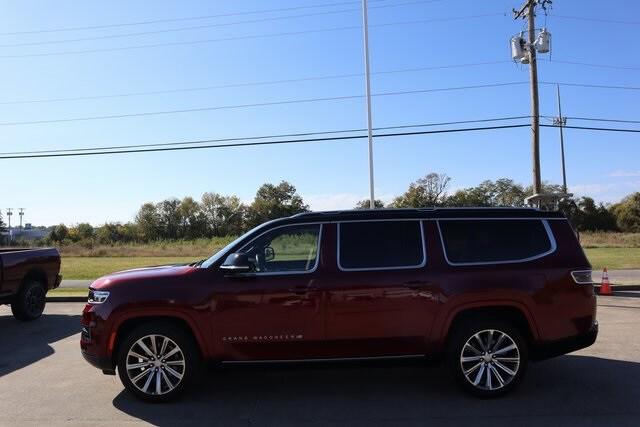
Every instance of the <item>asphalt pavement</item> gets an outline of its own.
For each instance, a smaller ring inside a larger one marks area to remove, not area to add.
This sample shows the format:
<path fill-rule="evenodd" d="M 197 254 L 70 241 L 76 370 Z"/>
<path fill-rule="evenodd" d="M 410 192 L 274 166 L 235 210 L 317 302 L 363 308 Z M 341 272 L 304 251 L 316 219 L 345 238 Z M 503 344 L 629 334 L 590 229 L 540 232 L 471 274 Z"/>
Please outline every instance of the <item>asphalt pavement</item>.
<path fill-rule="evenodd" d="M 7 307 L 0 308 L 0 426 L 48 425 L 83 425 L 104 426 L 138 424 L 168 425 L 279 426 L 291 425 L 408 426 L 416 425 L 513 426 L 565 425 L 572 426 L 636 426 L 640 424 L 640 336 L 637 329 L 640 318 L 640 293 L 630 293 L 628 297 L 599 297 L 600 335 L 595 345 L 575 353 L 548 361 L 531 364 L 521 387 L 513 394 L 499 400 L 480 400 L 463 395 L 441 366 L 420 361 L 246 366 L 228 366 L 212 369 L 178 402 L 159 405 L 146 404 L 138 401 L 125 392 L 117 377 L 105 376 L 82 359 L 79 349 L 79 325 L 82 303 L 49 303 L 42 319 L 29 323 L 20 323 L 12 318 Z"/>

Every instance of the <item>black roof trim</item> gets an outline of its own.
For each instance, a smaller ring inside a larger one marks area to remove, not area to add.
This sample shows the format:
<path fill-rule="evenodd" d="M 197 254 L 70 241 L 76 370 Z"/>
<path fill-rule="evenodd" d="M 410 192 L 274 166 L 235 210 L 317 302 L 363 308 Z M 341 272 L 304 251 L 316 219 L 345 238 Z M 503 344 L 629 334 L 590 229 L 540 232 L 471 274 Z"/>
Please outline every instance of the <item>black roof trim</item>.
<path fill-rule="evenodd" d="M 300 213 L 288 218 L 293 220 L 314 221 L 368 220 L 381 219 L 413 219 L 474 218 L 565 218 L 561 212 L 555 211 L 544 211 L 531 208 L 489 207 L 487 208 L 434 208 L 400 209 L 389 208 L 385 209 L 360 209 L 337 211 L 325 211 Z"/>

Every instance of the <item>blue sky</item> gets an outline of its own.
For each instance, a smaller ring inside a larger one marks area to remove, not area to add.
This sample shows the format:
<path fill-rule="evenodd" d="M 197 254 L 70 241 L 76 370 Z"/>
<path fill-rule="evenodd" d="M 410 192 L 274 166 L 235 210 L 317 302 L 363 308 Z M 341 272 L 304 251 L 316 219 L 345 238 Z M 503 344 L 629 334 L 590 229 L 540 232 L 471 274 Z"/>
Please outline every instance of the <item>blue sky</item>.
<path fill-rule="evenodd" d="M 292 35 L 76 54 L 16 57 L 22 55 L 78 51 L 358 26 L 362 23 L 358 2 L 321 1 L 112 1 L 106 2 L 61 2 L 39 1 L 5 2 L 0 19 L 2 33 L 194 17 L 259 10 L 328 4 L 332 6 L 194 20 L 57 32 L 0 35 L 0 140 L 2 152 L 148 143 L 358 128 L 366 126 L 364 98 L 344 100 L 111 119 L 24 125 L 6 123 L 197 108 L 364 94 L 362 76 L 162 94 L 41 103 L 14 103 L 19 101 L 120 94 L 360 73 L 363 67 L 361 30 L 347 29 Z M 368 195 L 367 140 L 307 144 L 54 159 L 0 160 L 0 207 L 26 207 L 25 221 L 37 224 L 119 221 L 130 221 L 143 202 L 190 195 L 198 198 L 205 190 L 236 195 L 249 202 L 262 182 L 291 181 L 313 209 L 349 208 Z M 525 23 L 511 19 L 509 11 L 520 4 L 515 1 L 451 1 L 370 0 L 370 40 L 373 93 L 528 81 L 528 67 L 511 63 L 508 41 Z M 433 170 L 452 176 L 452 190 L 476 184 L 483 180 L 508 177 L 527 185 L 530 181 L 530 129 L 522 128 L 499 131 L 391 138 L 375 141 L 375 194 L 386 201 L 405 190 L 409 183 Z M 623 7 L 605 8 L 601 1 L 556 1 L 545 22 L 553 36 L 553 55 L 544 55 L 539 67 L 539 80 L 640 87 L 640 61 L 633 43 L 639 25 L 567 19 L 566 15 L 622 21 L 640 15 L 640 3 L 628 0 Z M 565 134 L 569 191 L 611 203 L 640 188 L 640 147 L 637 134 L 567 130 Z M 529 86 L 522 85 L 372 98 L 374 127 L 529 115 Z M 640 120 L 638 90 L 562 87 L 563 113 L 567 116 Z M 541 140 L 542 179 L 557 184 L 561 180 L 557 129 L 544 128 Z M 86 38 L 208 25 L 200 29 L 84 41 L 16 46 L 9 45 Z M 555 85 L 540 86 L 541 114 L 556 115 Z M 384 71 L 501 61 L 493 64 L 434 70 L 379 74 Z M 560 61 L 592 63 L 635 68 L 621 69 L 572 65 Z M 569 121 L 573 125 L 626 126 L 630 125 Z M 311 14 L 318 15 L 277 20 L 265 18 Z M 545 24 L 544 14 L 538 15 L 539 27 Z M 406 24 L 418 20 L 435 21 Z"/>

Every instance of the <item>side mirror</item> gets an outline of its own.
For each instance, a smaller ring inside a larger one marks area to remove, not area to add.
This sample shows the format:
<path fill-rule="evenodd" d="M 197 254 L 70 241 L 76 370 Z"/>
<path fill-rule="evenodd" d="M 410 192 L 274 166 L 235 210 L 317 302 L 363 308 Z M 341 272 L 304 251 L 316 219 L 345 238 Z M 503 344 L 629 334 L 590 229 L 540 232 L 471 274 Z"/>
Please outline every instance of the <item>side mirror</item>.
<path fill-rule="evenodd" d="M 220 269 L 229 273 L 237 274 L 238 273 L 248 273 L 251 269 L 251 264 L 248 255 L 244 253 L 233 253 L 228 256 L 224 262 L 220 267 Z"/>
<path fill-rule="evenodd" d="M 269 246 L 268 246 L 264 248 L 264 255 L 265 261 L 270 261 L 274 259 L 275 259 L 275 252 L 273 248 Z"/>

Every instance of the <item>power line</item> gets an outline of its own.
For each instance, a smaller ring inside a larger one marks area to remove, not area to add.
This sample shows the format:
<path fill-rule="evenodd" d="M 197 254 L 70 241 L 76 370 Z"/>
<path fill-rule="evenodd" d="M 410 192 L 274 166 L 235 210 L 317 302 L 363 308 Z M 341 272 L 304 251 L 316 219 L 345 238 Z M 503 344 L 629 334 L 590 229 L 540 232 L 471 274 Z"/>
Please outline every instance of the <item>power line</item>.
<path fill-rule="evenodd" d="M 68 55 L 91 53 L 123 51 L 172 46 L 181 46 L 212 43 L 219 42 L 234 41 L 267 38 L 292 36 L 309 34 L 353 30 L 360 30 L 361 26 L 343 26 L 320 29 L 306 30 L 286 32 L 226 37 L 222 38 L 167 42 L 148 44 L 103 48 L 50 52 L 10 55 L 0 55 L 0 58 L 7 59 L 17 58 L 36 57 Z M 371 25 L 369 27 L 381 27 L 422 24 L 427 23 L 456 21 L 460 20 L 484 18 L 494 16 L 504 16 L 504 13 L 497 13 L 429 19 L 423 20 L 402 21 Z"/>
<path fill-rule="evenodd" d="M 591 127 L 580 126 L 565 125 L 561 126 L 565 129 L 589 130 L 594 131 L 620 132 L 627 133 L 640 133 L 640 129 L 635 129 L 613 128 Z M 555 125 L 539 125 L 545 127 L 558 127 Z"/>
<path fill-rule="evenodd" d="M 343 96 L 286 100 L 267 102 L 230 105 L 201 107 L 196 108 L 156 111 L 150 111 L 134 113 L 105 115 L 101 116 L 92 116 L 61 119 L 36 120 L 32 121 L 0 122 L 0 126 L 11 126 L 45 124 L 112 119 L 116 119 L 134 117 L 144 117 L 162 115 L 189 113 L 197 112 L 260 107 L 295 104 L 349 100 L 363 98 L 365 95 L 345 95 Z M 376 97 L 391 96 L 396 96 L 436 92 L 466 90 L 495 87 L 501 87 L 525 84 L 528 82 L 509 82 L 507 83 L 500 83 L 466 86 L 399 91 L 375 93 L 371 95 Z"/>
<path fill-rule="evenodd" d="M 168 33 L 179 32 L 211 28 L 224 27 L 245 24 L 267 22 L 277 21 L 317 16 L 322 16 L 354 12 L 360 12 L 360 8 L 352 8 L 330 11 L 317 12 L 302 14 L 281 16 L 239 21 L 208 24 L 194 26 L 173 28 L 121 34 L 115 34 L 87 37 L 68 39 L 5 44 L 0 45 L 0 48 L 7 48 L 59 44 L 78 42 L 102 40 L 150 35 Z M 432 3 L 434 0 L 415 0 L 410 2 L 396 3 L 386 5 L 373 6 L 369 9 L 377 9 L 408 6 L 417 4 Z"/>
<path fill-rule="evenodd" d="M 180 22 L 240 16 L 281 12 L 328 7 L 341 6 L 352 4 L 359 4 L 359 1 L 347 1 L 345 2 L 323 3 L 311 5 L 281 8 L 267 9 L 219 14 L 195 16 L 191 17 L 159 19 L 124 23 L 118 23 L 77 27 L 66 27 L 49 29 L 31 30 L 8 32 L 0 33 L 0 36 L 63 32 L 112 28 L 175 22 Z M 377 2 L 387 0 L 371 0 Z"/>
<path fill-rule="evenodd" d="M 610 85 L 588 84 L 580 83 L 558 82 L 540 82 L 540 84 L 549 85 L 556 85 L 558 84 L 562 86 L 578 87 L 593 88 L 611 89 L 624 90 L 640 90 L 640 87 L 632 86 L 620 86 Z"/>
<path fill-rule="evenodd" d="M 640 21 L 629 21 L 609 19 L 599 18 L 585 17 L 562 15 L 558 15 L 554 13 L 553 16 L 555 18 L 559 18 L 563 19 L 584 21 L 606 23 L 614 24 L 633 25 L 640 25 Z"/>
<path fill-rule="evenodd" d="M 640 67 L 628 66 L 614 65 L 608 64 L 588 63 L 575 61 L 571 61 L 552 59 L 554 60 L 547 60 L 547 62 L 574 65 L 591 67 L 598 68 L 616 69 L 623 70 L 640 70 Z"/>
<path fill-rule="evenodd" d="M 143 148 L 169 146 L 190 145 L 218 142 L 244 141 L 282 138 L 303 137 L 344 133 L 364 132 L 368 130 L 363 128 L 353 129 L 281 134 L 256 136 L 212 139 L 185 141 L 165 143 L 140 144 L 96 147 L 46 150 L 7 152 L 0 152 L 0 155 L 14 155 L 67 152 L 75 152 L 109 150 L 116 150 L 136 148 Z M 529 118 L 529 116 L 513 116 L 509 117 L 503 117 L 432 123 L 390 126 L 373 128 L 374 131 L 401 129 L 447 126 L 465 124 L 507 121 Z"/>
<path fill-rule="evenodd" d="M 567 119 L 585 121 L 611 122 L 616 123 L 622 123 L 639 124 L 640 120 L 632 120 L 618 119 L 600 118 L 578 117 L 567 117 Z"/>
<path fill-rule="evenodd" d="M 329 137 L 319 138 L 295 139 L 275 141 L 259 142 L 241 142 L 229 144 L 203 145 L 196 146 L 136 149 L 132 150 L 83 152 L 69 153 L 41 154 L 10 156 L 0 156 L 0 160 L 16 159 L 35 158 L 69 157 L 103 155 L 140 153 L 172 151 L 180 151 L 200 149 L 223 148 L 247 146 L 277 145 L 282 144 L 317 142 L 324 142 L 344 140 L 354 140 L 367 138 L 367 135 L 352 135 L 348 136 Z M 378 134 L 373 136 L 380 138 L 434 134 L 468 132 L 528 127 L 530 124 L 517 124 L 511 125 L 468 128 L 449 129 L 425 131 L 420 131 Z"/>
<path fill-rule="evenodd" d="M 0 105 L 7 105 L 74 101 L 139 96 L 188 92 L 244 87 L 271 85 L 336 79 L 347 78 L 361 77 L 364 73 L 349 73 L 342 74 L 319 76 L 314 76 L 292 79 L 237 83 L 209 86 L 187 88 L 183 88 L 115 94 L 71 97 L 28 100 L 21 100 L 0 102 Z M 446 65 L 423 67 L 417 67 L 402 69 L 397 69 L 372 72 L 371 75 L 381 75 L 447 69 L 471 67 L 489 65 L 512 63 L 512 61 L 504 60 L 499 61 L 492 61 L 473 63 L 454 64 Z"/>

